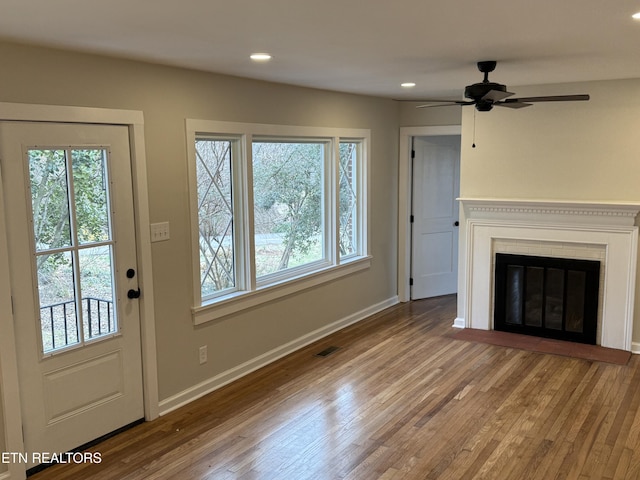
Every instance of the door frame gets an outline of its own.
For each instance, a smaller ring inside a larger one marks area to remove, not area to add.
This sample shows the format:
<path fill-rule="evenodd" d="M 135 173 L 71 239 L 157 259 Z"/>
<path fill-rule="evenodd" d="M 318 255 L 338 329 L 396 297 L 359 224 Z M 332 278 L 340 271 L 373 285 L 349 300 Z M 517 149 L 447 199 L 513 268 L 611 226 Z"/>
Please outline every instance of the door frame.
<path fill-rule="evenodd" d="M 410 220 L 412 199 L 412 183 L 413 179 L 412 162 L 412 141 L 413 137 L 461 135 L 462 131 L 461 125 L 445 125 L 441 126 L 400 127 L 399 145 L 398 224 L 398 270 L 397 274 L 398 296 L 400 302 L 410 302 L 411 246 L 411 224 Z"/>
<path fill-rule="evenodd" d="M 0 102 L 0 121 L 19 121 L 121 125 L 128 126 L 131 157 L 132 178 L 134 197 L 134 209 L 139 286 L 145 293 L 139 300 L 143 378 L 143 396 L 145 419 L 149 421 L 159 417 L 158 381 L 155 330 L 150 227 L 143 112 L 133 110 L 9 103 Z M 11 307 L 9 261 L 3 192 L 0 172 L 0 333 L 0 387 L 4 409 L 5 446 L 7 452 L 24 452 L 24 444 L 22 436 L 22 417 L 19 393 L 19 382 L 13 314 Z M 22 479 L 26 477 L 25 465 L 19 462 L 8 464 L 8 472 L 0 474 L 0 480 Z"/>

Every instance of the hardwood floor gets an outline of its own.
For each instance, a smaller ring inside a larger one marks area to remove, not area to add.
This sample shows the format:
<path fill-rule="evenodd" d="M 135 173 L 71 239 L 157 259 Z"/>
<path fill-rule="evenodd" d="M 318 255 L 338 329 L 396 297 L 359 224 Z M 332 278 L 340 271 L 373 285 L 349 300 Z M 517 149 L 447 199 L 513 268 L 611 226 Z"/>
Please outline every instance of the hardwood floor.
<path fill-rule="evenodd" d="M 58 465 L 30 477 L 34 480 L 57 479 L 279 479 L 303 480 L 372 479 L 640 479 L 640 356 L 635 356 L 624 366 L 570 358 L 454 339 L 455 297 L 450 296 L 398 305 L 295 353 L 232 384 L 155 421 L 140 425 L 92 448 L 103 456 L 100 465 Z M 325 358 L 314 355 L 331 345 L 341 348 Z"/>

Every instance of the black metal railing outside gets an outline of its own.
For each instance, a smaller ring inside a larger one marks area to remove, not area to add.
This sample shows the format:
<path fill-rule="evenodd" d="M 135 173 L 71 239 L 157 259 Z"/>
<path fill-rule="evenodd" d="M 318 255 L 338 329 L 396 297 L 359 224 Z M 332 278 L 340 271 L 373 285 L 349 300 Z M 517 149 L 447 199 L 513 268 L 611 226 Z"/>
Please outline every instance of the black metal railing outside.
<path fill-rule="evenodd" d="M 78 317 L 76 313 L 76 305 L 74 300 L 66 301 L 41 307 L 41 327 L 43 331 L 43 340 L 45 352 L 60 348 L 80 342 L 80 330 L 78 326 Z M 90 339 L 114 332 L 115 328 L 113 301 L 92 297 L 86 297 L 81 300 L 87 327 L 86 338 Z"/>

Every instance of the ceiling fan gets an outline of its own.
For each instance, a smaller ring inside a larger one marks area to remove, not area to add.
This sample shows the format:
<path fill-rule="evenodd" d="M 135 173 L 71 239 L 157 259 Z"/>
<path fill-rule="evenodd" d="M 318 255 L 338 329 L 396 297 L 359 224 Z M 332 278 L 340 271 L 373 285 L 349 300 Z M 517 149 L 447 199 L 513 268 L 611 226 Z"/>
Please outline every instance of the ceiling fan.
<path fill-rule="evenodd" d="M 514 93 L 508 92 L 506 86 L 501 84 L 489 81 L 488 76 L 490 72 L 494 71 L 497 61 L 481 61 L 477 63 L 478 71 L 484 74 L 484 78 L 482 82 L 470 85 L 465 88 L 464 96 L 471 100 L 448 100 L 436 99 L 418 100 L 427 104 L 417 106 L 416 108 L 422 108 L 453 105 L 474 105 L 478 111 L 490 111 L 494 106 L 498 106 L 512 108 L 521 108 L 529 106 L 535 102 L 570 101 L 585 101 L 590 99 L 588 94 L 510 98 Z"/>

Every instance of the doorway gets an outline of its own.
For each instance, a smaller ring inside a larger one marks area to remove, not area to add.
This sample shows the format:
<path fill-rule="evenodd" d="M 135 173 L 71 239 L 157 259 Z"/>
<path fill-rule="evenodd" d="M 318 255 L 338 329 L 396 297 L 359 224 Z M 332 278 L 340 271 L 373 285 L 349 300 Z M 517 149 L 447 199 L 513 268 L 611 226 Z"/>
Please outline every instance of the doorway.
<path fill-rule="evenodd" d="M 413 137 L 461 136 L 462 130 L 460 125 L 405 127 L 400 128 L 399 176 L 398 221 L 398 300 L 402 302 L 411 301 L 411 287 L 410 282 L 412 271 L 412 241 L 411 228 L 413 173 L 412 160 Z"/>
<path fill-rule="evenodd" d="M 450 136 L 435 136 L 413 137 L 413 148 L 411 230 L 411 298 L 413 300 L 457 293 L 459 208 L 458 202 L 460 183 L 460 136 Z"/>
<path fill-rule="evenodd" d="M 117 303 L 136 285 L 145 293 L 134 303 L 123 303 L 116 319 L 121 321 L 118 327 L 114 327 L 112 314 L 105 314 L 104 304 L 100 306 L 103 322 L 100 327 L 92 323 L 90 335 L 87 321 L 83 324 L 74 340 L 71 327 L 68 332 L 70 345 L 62 345 L 57 338 L 55 349 L 52 342 L 41 338 L 31 345 L 30 354 L 39 358 L 41 363 L 50 365 L 62 358 L 71 358 L 86 347 L 102 348 L 106 350 L 133 328 L 128 326 L 128 309 L 136 309 L 139 313 L 136 370 L 142 369 L 142 377 L 138 373 L 137 392 L 143 391 L 142 401 L 136 400 L 135 416 L 151 420 L 158 416 L 158 400 L 155 332 L 153 305 L 153 284 L 151 276 L 151 264 L 148 198 L 144 144 L 144 121 L 141 111 L 3 103 L 0 102 L 0 122 L 36 122 L 41 125 L 65 124 L 69 126 L 90 125 L 97 126 L 121 126 L 116 128 L 126 135 L 126 150 L 131 156 L 128 168 L 130 176 L 133 172 L 133 181 L 129 183 L 128 191 L 134 194 L 128 209 L 135 214 L 135 222 L 129 233 L 134 239 L 134 260 L 137 266 L 137 271 L 130 285 L 120 279 L 121 269 L 119 261 L 121 254 L 112 254 L 113 294 Z M 23 419 L 25 415 L 21 404 L 23 379 L 18 373 L 22 368 L 22 334 L 17 336 L 18 318 L 27 311 L 16 298 L 12 285 L 23 280 L 15 280 L 10 265 L 14 264 L 13 248 L 9 251 L 9 239 L 14 229 L 9 227 L 9 223 L 15 220 L 7 218 L 18 200 L 5 191 L 8 182 L 4 168 L 0 173 L 0 387 L 5 424 L 0 426 L 0 434 L 4 435 L 4 450 L 12 452 L 27 452 L 35 448 L 23 440 Z M 66 155 L 79 157 L 80 151 L 94 157 L 109 156 L 111 142 L 83 137 L 72 142 L 66 141 L 61 145 L 50 139 L 41 144 L 31 144 L 27 141 L 19 148 L 21 157 L 28 149 L 57 152 L 62 145 Z M 112 381 L 109 387 L 102 386 L 102 400 L 97 400 L 101 393 L 94 390 L 84 391 L 84 399 L 74 399 L 76 407 L 84 401 L 88 410 L 91 404 L 107 403 L 119 394 L 105 394 L 105 391 L 124 390 Z M 59 395 L 48 405 L 42 417 L 57 411 L 57 420 L 66 420 L 67 413 Z M 60 257 L 76 255 L 77 262 L 82 262 L 79 250 L 87 250 L 95 245 L 88 245 L 85 228 L 75 234 L 85 240 L 75 253 L 61 250 L 53 252 Z M 120 361 L 115 359 L 118 355 L 113 350 L 94 357 L 93 366 L 113 366 Z M 31 266 L 37 263 L 34 255 L 25 265 L 23 273 L 16 275 L 31 278 L 32 285 L 39 286 L 40 279 Z M 10 478 L 24 478 L 27 466 L 22 461 L 7 464 Z M 75 374 L 72 367 L 57 378 L 56 374 L 63 371 L 47 370 L 50 380 L 59 381 L 58 392 L 62 390 L 61 385 Z M 110 246 L 103 243 L 93 253 L 102 260 L 102 272 L 106 271 L 104 259 L 110 257 L 104 253 Z M 40 317 L 39 306 L 32 300 L 39 299 L 36 289 L 30 289 L 32 309 Z M 45 337 L 41 325 L 33 319 L 29 323 L 36 334 Z M 28 197 L 21 202 L 33 209 L 33 199 Z M 23 173 L 23 182 L 19 188 L 31 189 Z M 81 300 L 75 307 L 79 313 L 85 306 Z M 82 312 L 85 320 L 94 317 L 87 312 Z M 128 361 L 124 366 L 125 376 L 129 375 Z M 77 361 L 76 365 L 85 367 L 87 362 Z M 113 177 L 114 184 L 121 184 L 120 179 Z M 81 299 L 77 294 L 79 290 L 73 285 L 74 294 Z M 89 430 L 93 427 L 82 426 L 81 430 Z M 35 247 L 35 238 L 28 246 Z M 86 401 L 93 394 L 94 402 Z M 4 139 L 3 146 L 12 143 Z M 3 167 L 8 162 L 3 159 Z M 17 292 L 24 297 L 25 292 Z M 135 398 L 127 393 L 127 398 Z M 74 147 L 92 147 L 78 149 Z"/>
<path fill-rule="evenodd" d="M 14 316 L 25 452 L 65 452 L 144 417 L 139 313 L 137 306 L 137 266 L 128 128 L 121 126 L 12 122 L 1 122 L 0 127 L 0 147 L 12 297 Z M 27 468 L 43 463 L 34 455 L 28 457 Z"/>

